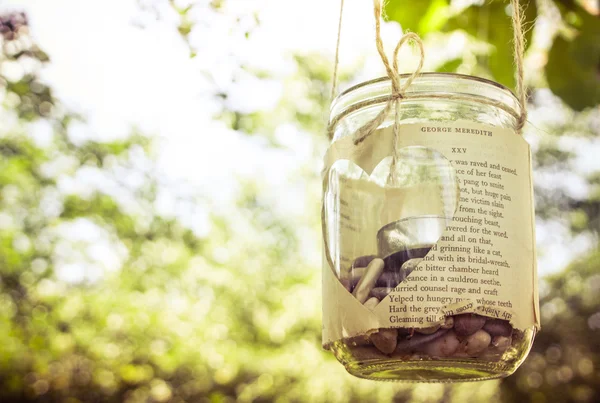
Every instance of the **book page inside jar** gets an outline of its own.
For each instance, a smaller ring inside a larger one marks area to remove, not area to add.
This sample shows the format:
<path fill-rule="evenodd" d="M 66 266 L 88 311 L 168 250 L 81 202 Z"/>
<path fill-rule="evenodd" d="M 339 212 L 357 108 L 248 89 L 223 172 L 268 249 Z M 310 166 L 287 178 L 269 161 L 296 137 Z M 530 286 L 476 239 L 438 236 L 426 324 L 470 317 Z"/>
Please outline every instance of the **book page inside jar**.
<path fill-rule="evenodd" d="M 437 123 L 402 125 L 398 142 L 399 149 L 417 146 L 437 150 L 450 162 L 455 171 L 459 190 L 458 203 L 451 220 L 446 220 L 438 240 L 406 270 L 398 272 L 411 256 L 406 253 L 395 260 L 382 255 L 377 234 L 391 219 L 425 216 L 449 217 L 447 203 L 440 202 L 440 189 L 426 182 L 391 188 L 364 179 L 374 174 L 383 160 L 391 155 L 393 135 L 391 127 L 380 129 L 365 140 L 364 146 L 355 147 L 349 137 L 334 142 L 326 156 L 325 171 L 331 181 L 331 167 L 339 160 L 351 161 L 366 172 L 360 177 L 346 177 L 338 173 L 337 186 L 325 196 L 337 200 L 339 217 L 334 233 L 329 232 L 328 240 L 337 240 L 333 268 L 324 258 L 324 345 L 338 339 L 389 327 L 423 328 L 442 323 L 445 317 L 466 313 L 473 313 L 509 321 L 517 330 L 539 325 L 530 150 L 524 139 L 510 130 L 468 122 Z M 370 278 L 363 280 L 370 288 L 365 301 L 365 290 L 358 300 L 355 291 L 368 269 Z M 412 224 L 396 229 L 401 238 L 423 224 Z M 364 272 L 356 271 L 348 284 L 347 270 L 353 270 L 361 257 Z M 418 235 L 408 241 L 401 240 L 418 255 Z M 378 301 L 376 305 L 367 303 L 375 297 Z"/>

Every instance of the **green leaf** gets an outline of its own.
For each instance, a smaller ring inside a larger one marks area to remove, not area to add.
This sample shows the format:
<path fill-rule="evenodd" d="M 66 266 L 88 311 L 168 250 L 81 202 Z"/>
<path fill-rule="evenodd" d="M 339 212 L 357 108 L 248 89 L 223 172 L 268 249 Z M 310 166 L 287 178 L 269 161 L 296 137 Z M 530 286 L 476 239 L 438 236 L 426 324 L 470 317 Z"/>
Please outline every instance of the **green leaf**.
<path fill-rule="evenodd" d="M 462 30 L 481 41 L 487 42 L 492 46 L 492 50 L 488 57 L 480 57 L 478 61 L 485 66 L 495 80 L 511 88 L 515 88 L 513 45 L 513 29 L 507 1 L 493 0 L 480 5 L 472 5 L 450 18 L 444 28 L 445 31 Z M 525 39 L 527 48 L 531 39 L 532 33 L 532 26 L 537 15 L 537 7 L 536 2 L 529 2 L 525 5 L 524 20 Z"/>
<path fill-rule="evenodd" d="M 391 0 L 386 3 L 385 8 L 386 20 L 399 22 L 403 30 L 415 32 L 421 35 L 438 30 L 442 28 L 447 19 L 447 14 L 448 0 L 421 0 L 413 2 L 409 2 L 404 0 Z"/>
<path fill-rule="evenodd" d="M 546 69 L 546 74 L 549 86 L 553 93 L 561 98 L 572 108 L 578 111 L 600 104 L 600 35 L 591 35 L 583 32 L 570 42 L 561 36 L 556 38 L 549 53 Z"/>
<path fill-rule="evenodd" d="M 548 55 L 548 60 L 545 70 L 549 86 L 553 93 L 561 98 L 572 108 L 578 111 L 600 104 L 600 23 L 597 17 L 591 15 L 579 7 L 575 7 L 573 12 L 577 12 L 579 32 L 571 41 L 561 36 L 556 37 Z"/>

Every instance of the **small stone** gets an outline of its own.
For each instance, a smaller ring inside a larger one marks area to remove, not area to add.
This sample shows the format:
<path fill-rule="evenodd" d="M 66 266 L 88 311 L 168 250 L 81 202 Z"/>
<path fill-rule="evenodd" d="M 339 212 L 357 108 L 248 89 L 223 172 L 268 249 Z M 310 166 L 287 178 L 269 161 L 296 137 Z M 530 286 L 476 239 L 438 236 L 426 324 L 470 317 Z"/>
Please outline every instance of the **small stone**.
<path fill-rule="evenodd" d="M 503 352 L 507 350 L 510 346 L 512 341 L 510 337 L 502 336 L 496 336 L 492 338 L 491 345 L 497 350 L 501 352 Z"/>
<path fill-rule="evenodd" d="M 384 262 L 382 259 L 376 258 L 371 261 L 367 267 L 364 275 L 363 275 L 353 291 L 353 294 L 357 299 L 360 303 L 364 303 L 368 299 L 370 292 L 374 286 L 377 280 L 383 271 L 384 267 Z"/>
<path fill-rule="evenodd" d="M 370 339 L 377 349 L 386 354 L 391 354 L 395 349 L 397 345 L 398 337 L 398 333 L 396 329 L 392 328 L 387 329 L 383 328 L 376 333 L 370 335 Z"/>
<path fill-rule="evenodd" d="M 456 334 L 454 331 L 449 331 L 442 336 L 426 344 L 422 347 L 422 351 L 430 356 L 435 357 L 447 357 L 453 355 L 459 347 L 460 343 Z"/>
<path fill-rule="evenodd" d="M 504 320 L 498 319 L 488 319 L 483 328 L 486 331 L 493 336 L 500 336 L 511 337 L 513 329 L 509 322 Z"/>
<path fill-rule="evenodd" d="M 412 337 L 404 339 L 399 341 L 396 348 L 396 352 L 401 353 L 412 352 L 417 348 L 436 339 L 441 337 L 448 332 L 448 330 L 440 329 L 440 330 L 430 335 L 426 335 L 415 333 Z"/>
<path fill-rule="evenodd" d="M 483 330 L 479 330 L 474 333 L 466 338 L 463 342 L 464 350 L 467 355 L 471 356 L 475 356 L 487 349 L 491 342 L 491 338 L 490 334 Z"/>
<path fill-rule="evenodd" d="M 454 328 L 456 333 L 459 337 L 463 337 L 468 336 L 473 334 L 482 328 L 486 322 L 486 318 L 482 316 L 475 314 L 468 313 L 470 314 L 464 314 L 458 315 L 454 317 Z"/>
<path fill-rule="evenodd" d="M 355 259 L 352 265 L 352 269 L 354 270 L 357 268 L 364 268 L 368 266 L 371 262 L 371 261 L 377 257 L 377 256 L 373 255 L 370 255 L 366 256 L 362 256 Z"/>

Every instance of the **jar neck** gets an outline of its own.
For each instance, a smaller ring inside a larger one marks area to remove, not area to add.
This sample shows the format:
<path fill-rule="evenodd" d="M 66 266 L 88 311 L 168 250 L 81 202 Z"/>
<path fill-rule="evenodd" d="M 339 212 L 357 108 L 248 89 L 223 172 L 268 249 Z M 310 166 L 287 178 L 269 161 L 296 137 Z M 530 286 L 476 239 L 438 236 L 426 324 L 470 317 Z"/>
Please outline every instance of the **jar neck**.
<path fill-rule="evenodd" d="M 473 113 L 468 113 L 469 108 L 473 112 L 485 113 L 491 116 L 498 115 L 499 119 L 483 119 L 483 123 L 515 129 L 521 108 L 517 98 L 509 89 L 495 82 L 476 77 L 446 73 L 424 73 L 415 79 L 400 102 L 401 114 L 405 120 L 415 113 L 418 105 L 422 108 L 430 109 L 435 120 L 443 120 L 446 114 L 446 120 L 457 120 L 461 118 L 461 110 L 464 119 L 473 120 Z M 334 139 L 344 134 L 347 130 L 340 131 L 338 126 L 349 119 L 354 121 L 359 120 L 369 121 L 358 117 L 374 116 L 382 110 L 391 97 L 391 84 L 389 78 L 381 78 L 359 84 L 341 93 L 334 101 L 331 108 L 330 123 L 334 133 Z M 402 75 L 401 79 L 404 83 L 410 75 Z M 385 123 L 390 123 L 387 118 Z"/>

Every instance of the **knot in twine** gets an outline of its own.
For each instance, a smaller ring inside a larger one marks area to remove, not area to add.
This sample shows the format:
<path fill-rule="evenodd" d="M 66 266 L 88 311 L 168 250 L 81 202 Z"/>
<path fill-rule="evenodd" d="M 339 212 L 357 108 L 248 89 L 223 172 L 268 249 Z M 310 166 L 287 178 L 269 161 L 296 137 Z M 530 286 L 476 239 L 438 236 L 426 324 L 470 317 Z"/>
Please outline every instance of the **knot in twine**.
<path fill-rule="evenodd" d="M 399 106 L 400 100 L 404 98 L 404 94 L 413 81 L 420 73 L 423 67 L 425 54 L 423 44 L 421 39 L 416 33 L 408 32 L 401 37 L 396 46 L 393 55 L 393 61 L 391 65 L 386 54 L 381 36 L 382 4 L 382 0 L 374 0 L 374 10 L 376 26 L 376 47 L 387 73 L 391 81 L 391 94 L 384 108 L 380 111 L 376 117 L 359 128 L 354 134 L 354 145 L 357 146 L 373 133 L 383 122 L 393 107 L 395 107 L 396 117 L 394 127 L 394 138 L 397 138 L 399 123 Z M 417 68 L 407 79 L 403 85 L 401 85 L 398 58 L 399 52 L 403 45 L 410 41 L 417 45 L 420 52 L 419 64 Z M 341 28 L 344 4 L 344 0 L 341 0 L 341 6 L 335 60 L 335 65 L 331 97 L 332 101 L 336 94 L 337 84 L 337 66 L 339 62 L 339 47 L 341 35 Z M 332 121 L 328 128 L 331 138 L 333 134 L 334 125 Z"/>
<path fill-rule="evenodd" d="M 405 92 L 409 88 L 413 81 L 420 73 L 423 67 L 425 55 L 424 48 L 421 38 L 415 33 L 409 32 L 403 35 L 398 42 L 393 53 L 393 61 L 391 66 L 388 58 L 386 54 L 381 36 L 382 0 L 374 0 L 374 9 L 376 25 L 376 47 L 386 70 L 387 74 L 391 81 L 391 94 L 385 106 L 378 114 L 375 118 L 365 124 L 356 131 L 354 135 L 354 145 L 357 146 L 372 134 L 384 121 L 393 106 L 395 111 L 395 116 L 393 128 L 393 148 L 394 152 L 388 178 L 388 183 L 394 183 L 395 177 L 394 173 L 397 162 L 397 144 L 399 135 L 400 117 L 400 102 L 404 97 Z M 415 71 L 408 77 L 403 85 L 401 85 L 398 58 L 399 52 L 403 45 L 410 41 L 417 45 L 420 53 L 419 64 Z"/>
<path fill-rule="evenodd" d="M 384 49 L 381 34 L 382 0 L 374 0 L 374 7 L 376 23 L 376 46 L 392 85 L 392 92 L 383 110 L 373 119 L 365 124 L 356 131 L 353 137 L 354 146 L 358 146 L 367 138 L 384 122 L 392 107 L 395 107 L 395 117 L 393 131 L 393 157 L 388 178 L 388 183 L 395 182 L 395 169 L 398 154 L 397 145 L 399 132 L 400 112 L 400 103 L 407 89 L 420 74 L 424 61 L 424 47 L 420 38 L 417 34 L 409 32 L 403 35 L 399 41 L 393 53 L 393 62 L 391 66 Z M 521 109 L 515 125 L 518 133 L 520 133 L 527 119 L 526 96 L 524 81 L 524 39 L 522 21 L 522 10 L 518 0 L 510 0 L 513 10 L 512 21 L 514 37 L 514 60 L 516 67 L 516 90 Z M 399 51 L 405 43 L 411 41 L 418 46 L 420 53 L 420 58 L 418 67 L 406 80 L 403 86 L 401 83 L 398 64 L 398 57 Z M 344 0 L 340 0 L 340 11 L 331 96 L 332 103 L 337 91 L 338 79 L 339 55 L 344 5 Z M 321 212 L 322 227 L 325 253 L 326 258 L 331 268 L 335 268 L 330 254 L 326 229 L 325 205 L 323 201 Z M 331 139 L 337 122 L 329 122 L 328 131 Z M 503 103 L 496 101 L 492 101 L 488 104 L 501 107 Z M 356 106 L 349 108 L 353 111 L 361 108 Z"/>
<path fill-rule="evenodd" d="M 424 48 L 421 38 L 415 33 L 409 32 L 403 35 L 395 47 L 392 66 L 385 52 L 381 36 L 382 0 L 374 0 L 374 10 L 376 25 L 376 46 L 387 73 L 391 81 L 391 94 L 385 106 L 376 117 L 362 126 L 354 133 L 353 142 L 356 147 L 372 134 L 384 122 L 393 106 L 395 110 L 395 117 L 393 130 L 394 150 L 397 144 L 400 116 L 400 102 L 405 97 L 405 93 L 415 79 L 420 75 L 424 61 Z M 512 10 L 512 22 L 514 37 L 514 61 L 516 68 L 516 90 L 521 109 L 515 125 L 516 130 L 519 134 L 527 121 L 527 110 L 526 106 L 527 96 L 524 81 L 524 55 L 525 43 L 522 24 L 523 12 L 518 0 L 511 0 Z M 417 45 L 420 53 L 419 66 L 406 80 L 402 86 L 401 84 L 398 62 L 399 52 L 403 45 L 410 41 Z M 331 98 L 332 103 L 336 93 L 340 43 L 344 4 L 344 0 L 341 0 L 340 13 Z M 332 121 L 328 127 L 329 134 L 332 139 L 336 122 Z M 490 105 L 503 106 L 501 102 L 491 100 Z M 391 169 L 396 164 L 395 152 Z"/>
<path fill-rule="evenodd" d="M 405 92 L 409 88 L 413 81 L 420 73 L 423 67 L 424 61 L 424 47 L 420 38 L 417 34 L 410 32 L 403 35 L 399 41 L 393 53 L 393 62 L 391 67 L 384 49 L 380 34 L 380 20 L 378 16 L 376 27 L 377 31 L 377 49 L 384 65 L 386 69 L 387 74 L 391 81 L 391 94 L 384 108 L 375 118 L 368 122 L 357 130 L 354 135 L 354 144 L 358 145 L 374 132 L 383 122 L 393 106 L 397 115 L 394 124 L 394 137 L 397 137 L 399 126 L 399 116 L 400 102 L 404 97 Z M 408 41 L 412 41 L 417 45 L 420 52 L 419 64 L 417 68 L 406 80 L 401 86 L 398 62 L 398 54 L 403 45 Z M 378 7 L 379 1 L 376 1 L 376 13 L 382 9 Z"/>

